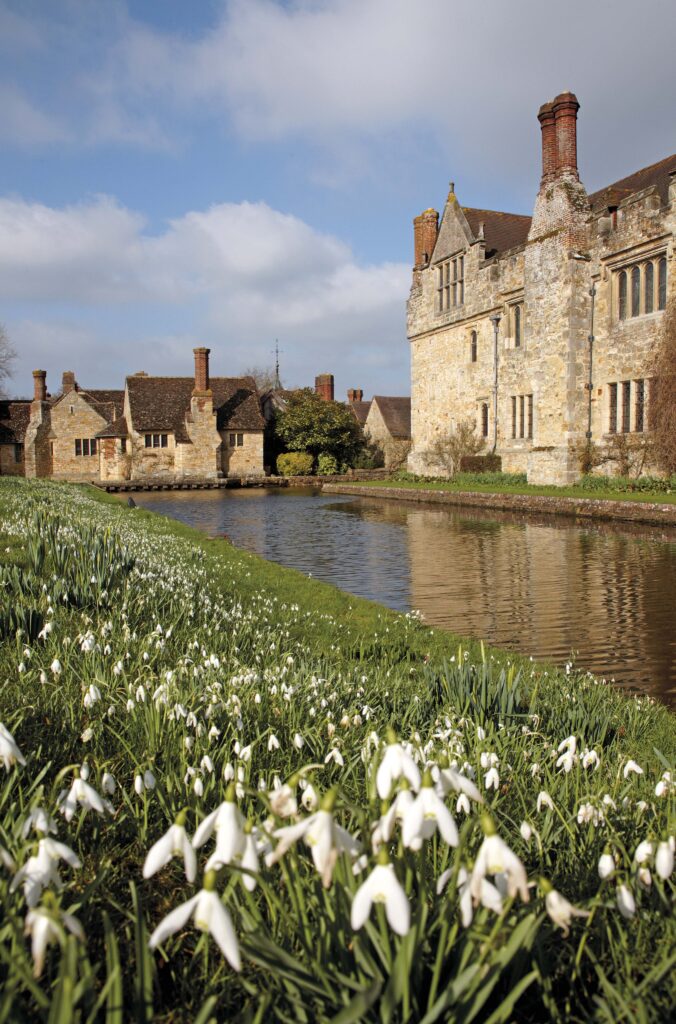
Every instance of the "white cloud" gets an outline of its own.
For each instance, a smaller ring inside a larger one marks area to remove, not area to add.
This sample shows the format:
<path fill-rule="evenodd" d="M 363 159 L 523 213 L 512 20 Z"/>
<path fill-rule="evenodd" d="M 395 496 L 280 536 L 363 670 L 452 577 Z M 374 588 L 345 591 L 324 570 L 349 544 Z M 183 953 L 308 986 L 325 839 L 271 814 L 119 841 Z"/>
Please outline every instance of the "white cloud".
<path fill-rule="evenodd" d="M 360 266 L 345 243 L 263 203 L 222 204 L 175 219 L 161 233 L 147 234 L 143 218 L 103 195 L 61 210 L 15 198 L 0 200 L 0 297 L 11 314 L 6 323 L 21 358 L 21 373 L 27 377 L 28 365 L 47 358 L 49 374 L 62 372 L 56 364 L 70 352 L 83 381 L 102 384 L 133 370 L 142 356 L 151 372 L 190 372 L 192 345 L 199 343 L 213 344 L 226 356 L 231 373 L 252 362 L 269 363 L 274 337 L 282 338 L 286 364 L 294 379 L 309 381 L 316 372 L 331 371 L 357 379 L 363 365 L 381 366 L 400 391 L 406 390 L 404 304 L 410 283 L 410 268 L 400 263 Z M 43 317 L 35 317 L 35 307 L 42 307 Z M 373 388 L 385 390 L 373 377 Z M 20 314 L 28 306 L 30 316 Z"/>
<path fill-rule="evenodd" d="M 42 112 L 15 86 L 0 83 L 0 137 L 5 145 L 14 144 L 21 146 L 31 146 L 65 142 L 69 140 L 69 132 L 58 118 Z"/>

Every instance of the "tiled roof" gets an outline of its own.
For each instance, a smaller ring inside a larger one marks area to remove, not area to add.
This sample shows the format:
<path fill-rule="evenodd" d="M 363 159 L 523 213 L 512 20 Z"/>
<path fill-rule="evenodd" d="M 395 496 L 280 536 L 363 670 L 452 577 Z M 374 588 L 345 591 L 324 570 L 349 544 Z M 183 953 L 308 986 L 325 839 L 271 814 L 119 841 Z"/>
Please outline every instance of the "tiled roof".
<path fill-rule="evenodd" d="M 490 256 L 525 244 L 532 219 L 528 216 L 481 209 L 463 207 L 463 212 L 475 237 L 479 234 L 480 223 L 484 223 L 484 236 L 486 244 L 486 255 Z"/>
<path fill-rule="evenodd" d="M 126 438 L 129 434 L 126 418 L 123 416 L 106 425 L 102 430 L 98 432 L 96 436 L 99 438 L 113 437 L 114 438 L 119 437 Z"/>
<path fill-rule="evenodd" d="M 30 416 L 31 400 L 0 400 L 0 443 L 23 443 Z"/>
<path fill-rule="evenodd" d="M 371 401 L 356 401 L 354 402 L 348 402 L 348 407 L 351 409 L 357 420 L 362 426 L 365 424 L 371 405 Z"/>
<path fill-rule="evenodd" d="M 411 397 L 374 396 L 372 401 L 377 404 L 386 425 L 392 437 L 397 437 L 409 439 L 411 435 Z"/>
<path fill-rule="evenodd" d="M 92 401 L 98 405 L 107 406 L 113 406 L 116 418 L 122 415 L 124 404 L 124 390 L 116 389 L 79 389 L 90 397 Z"/>
<path fill-rule="evenodd" d="M 155 377 L 135 375 L 127 378 L 132 426 L 136 432 L 154 431 L 174 433 L 178 442 L 188 443 L 190 439 L 186 427 L 186 418 L 190 410 L 190 402 L 194 386 L 194 377 Z M 264 422 L 261 414 L 259 397 L 253 377 L 237 378 L 211 377 L 210 382 L 214 408 L 217 414 L 217 429 L 222 430 L 232 429 L 243 430 L 263 430 Z"/>
<path fill-rule="evenodd" d="M 676 171 L 676 154 L 675 154 L 631 174 L 589 195 L 589 199 L 593 212 L 599 212 L 609 206 L 616 206 L 628 196 L 656 185 L 663 205 L 668 201 L 668 195 L 670 172 Z"/>

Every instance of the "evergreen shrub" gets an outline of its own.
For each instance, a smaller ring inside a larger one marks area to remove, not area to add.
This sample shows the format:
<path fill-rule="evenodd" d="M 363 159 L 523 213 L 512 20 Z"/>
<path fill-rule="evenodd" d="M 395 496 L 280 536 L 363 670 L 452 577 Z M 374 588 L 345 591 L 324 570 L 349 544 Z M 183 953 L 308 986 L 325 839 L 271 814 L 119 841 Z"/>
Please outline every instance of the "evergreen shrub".
<path fill-rule="evenodd" d="M 302 452 L 289 452 L 277 456 L 277 470 L 279 474 L 285 477 L 300 476 L 310 475 L 313 470 L 313 457 L 310 453 Z"/>

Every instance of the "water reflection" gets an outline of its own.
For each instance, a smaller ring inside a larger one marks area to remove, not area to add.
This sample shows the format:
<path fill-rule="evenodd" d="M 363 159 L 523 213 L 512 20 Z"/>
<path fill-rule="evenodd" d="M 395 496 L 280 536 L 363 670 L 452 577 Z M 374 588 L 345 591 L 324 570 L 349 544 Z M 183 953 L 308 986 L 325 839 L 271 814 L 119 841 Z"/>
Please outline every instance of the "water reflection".
<path fill-rule="evenodd" d="M 577 664 L 626 686 L 642 688 L 672 703 L 676 700 L 676 532 L 605 524 L 576 525 L 571 519 L 545 516 L 525 519 L 513 514 L 323 495 L 315 491 L 256 490 L 138 493 L 137 503 L 185 521 L 213 536 L 226 534 L 236 545 L 400 610 L 420 609 L 427 622 L 561 664 L 575 654 Z"/>

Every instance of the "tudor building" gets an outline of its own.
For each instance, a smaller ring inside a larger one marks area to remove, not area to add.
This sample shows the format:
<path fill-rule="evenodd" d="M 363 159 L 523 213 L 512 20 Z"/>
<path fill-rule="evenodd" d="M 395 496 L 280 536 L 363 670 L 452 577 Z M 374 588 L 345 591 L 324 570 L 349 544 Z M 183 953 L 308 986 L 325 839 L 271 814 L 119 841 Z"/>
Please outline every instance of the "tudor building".
<path fill-rule="evenodd" d="M 414 219 L 415 262 L 407 315 L 412 367 L 412 449 L 408 467 L 415 472 L 430 471 L 425 455 L 436 438 L 449 433 L 460 421 L 471 419 L 486 442 L 486 451 L 497 451 L 505 471 L 527 472 L 530 482 L 565 484 L 579 476 L 579 448 L 588 439 L 602 445 L 615 434 L 643 435 L 648 428 L 651 358 L 669 299 L 676 294 L 673 270 L 674 234 L 676 227 L 676 154 L 588 195 L 578 176 L 576 131 L 578 102 L 573 93 L 563 93 L 538 111 L 542 134 L 542 178 L 532 217 L 460 206 L 452 184 L 441 219 L 431 208 Z"/>

